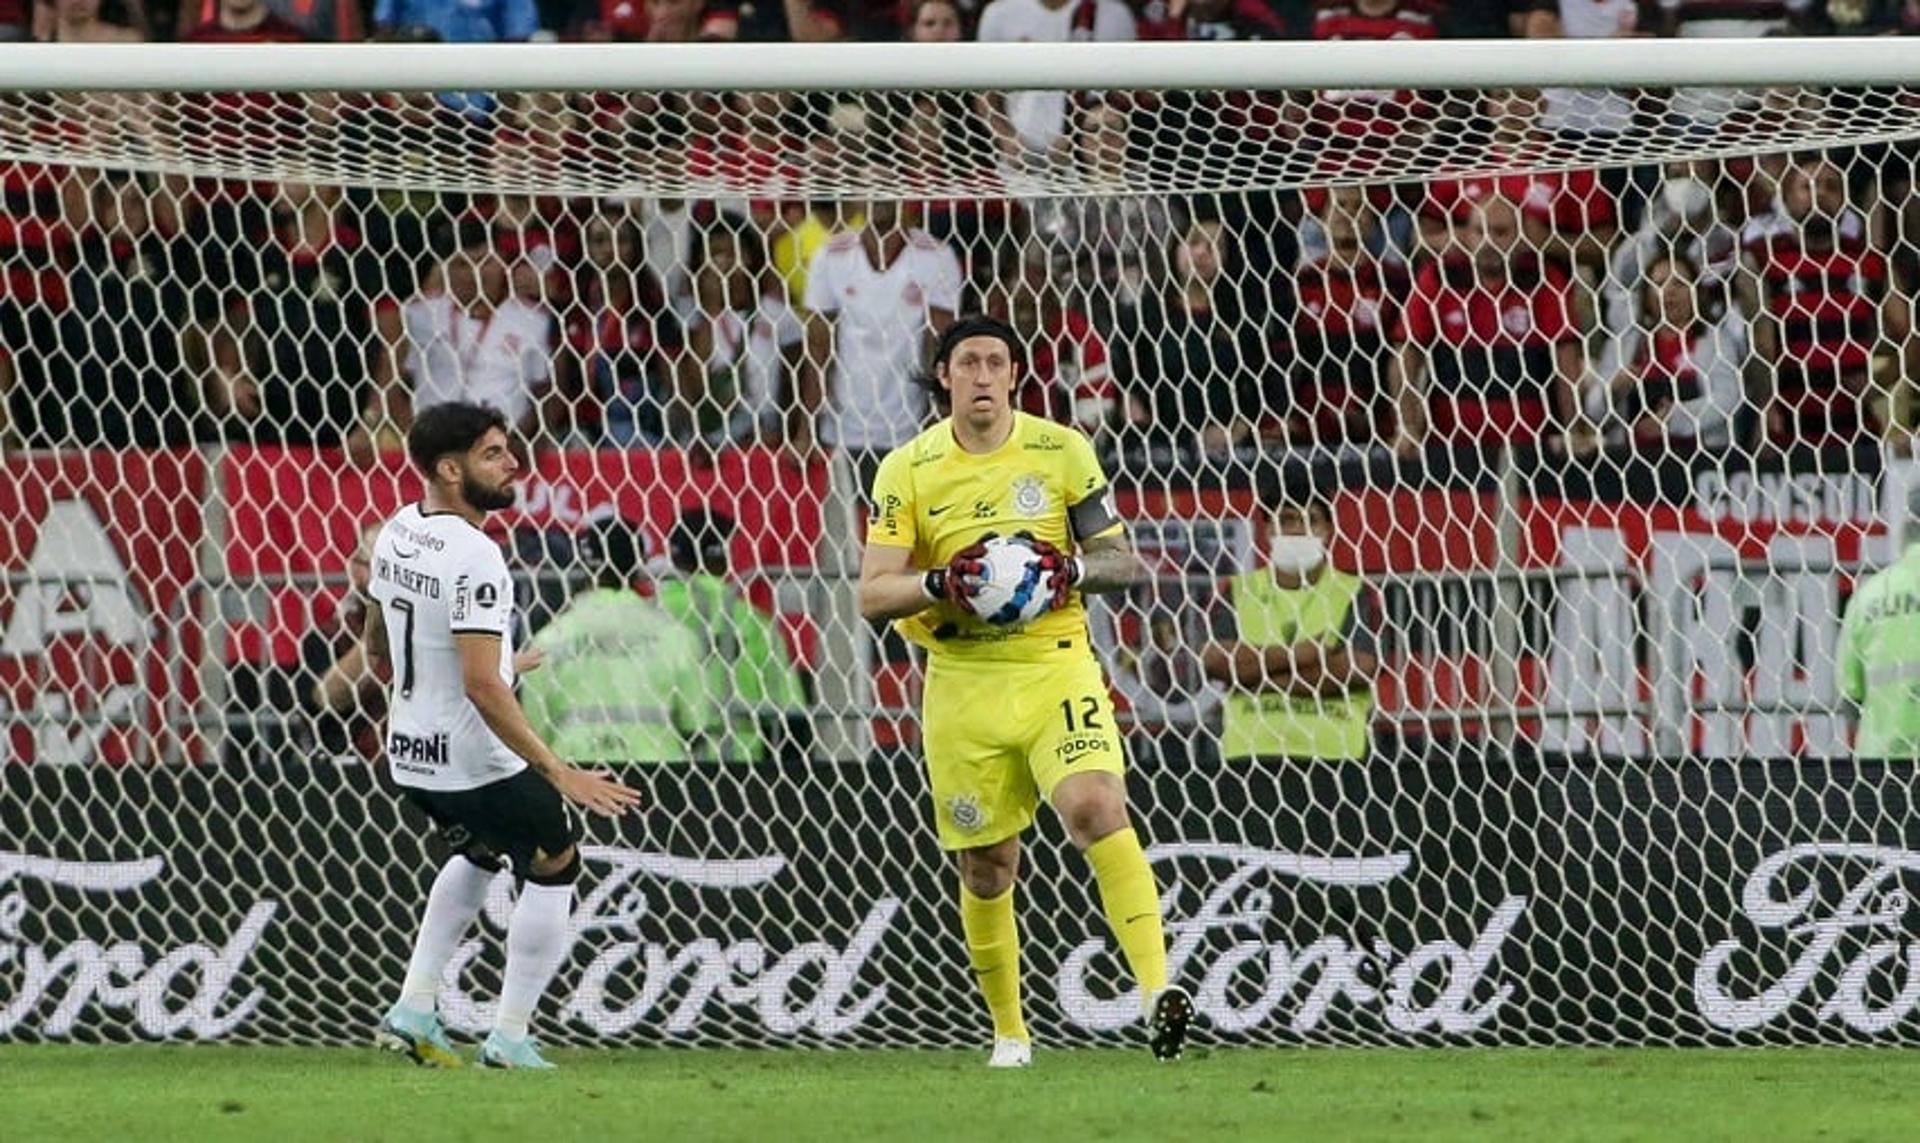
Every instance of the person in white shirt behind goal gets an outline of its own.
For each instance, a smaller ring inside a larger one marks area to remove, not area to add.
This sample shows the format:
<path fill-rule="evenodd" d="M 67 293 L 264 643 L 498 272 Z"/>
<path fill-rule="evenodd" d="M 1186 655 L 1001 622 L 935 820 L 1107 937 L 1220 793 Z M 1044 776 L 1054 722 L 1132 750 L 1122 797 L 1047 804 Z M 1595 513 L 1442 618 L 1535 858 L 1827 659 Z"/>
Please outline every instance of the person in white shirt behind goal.
<path fill-rule="evenodd" d="M 395 784 L 438 828 L 451 854 L 434 881 L 399 1000 L 381 1022 L 375 1043 L 430 1066 L 458 1064 L 437 1014 L 438 990 L 449 958 L 480 911 L 493 876 L 507 865 L 522 883 L 508 929 L 504 984 L 494 1028 L 479 1052 L 481 1065 L 512 1068 L 549 1068 L 527 1031 L 532 1013 L 568 949 L 573 889 L 581 864 L 569 803 L 609 817 L 635 808 L 640 795 L 604 772 L 579 769 L 560 759 L 532 729 L 513 692 L 513 588 L 503 554 L 480 528 L 487 512 L 512 506 L 517 469 L 504 414 L 488 406 L 450 401 L 420 412 L 408 432 L 408 453 L 427 479 L 425 496 L 387 520 L 375 542 L 366 642 L 369 665 L 392 678 L 385 751 Z"/>

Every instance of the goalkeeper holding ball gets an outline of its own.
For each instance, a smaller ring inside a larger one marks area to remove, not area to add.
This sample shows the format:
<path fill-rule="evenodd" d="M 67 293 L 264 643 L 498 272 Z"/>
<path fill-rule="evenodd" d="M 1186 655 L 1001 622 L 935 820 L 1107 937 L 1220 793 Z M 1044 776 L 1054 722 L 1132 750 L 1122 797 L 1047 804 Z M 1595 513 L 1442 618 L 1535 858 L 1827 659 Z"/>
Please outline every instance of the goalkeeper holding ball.
<path fill-rule="evenodd" d="M 1094 872 L 1107 920 L 1140 988 L 1152 1051 L 1163 1060 L 1179 1056 L 1193 1008 L 1185 991 L 1168 986 L 1158 887 L 1125 808 L 1123 750 L 1103 672 L 1090 647 L 1081 593 L 1123 590 L 1134 581 L 1139 566 L 1089 441 L 1076 430 L 1019 413 L 1011 405 L 1018 369 L 1017 335 L 999 320 L 974 315 L 955 322 L 939 339 L 928 384 L 947 417 L 885 457 L 875 479 L 859 592 L 864 617 L 894 620 L 902 634 L 928 651 L 922 728 L 941 846 L 958 854 L 962 922 L 971 962 L 992 1016 L 996 1038 L 990 1066 L 1022 1067 L 1032 1059 L 1023 1015 L 1013 889 L 1023 833 L 1041 797 L 1050 802 Z M 978 616 L 972 604 L 986 570 L 987 538 L 1024 537 L 1051 606 L 1023 625 L 995 625 Z"/>

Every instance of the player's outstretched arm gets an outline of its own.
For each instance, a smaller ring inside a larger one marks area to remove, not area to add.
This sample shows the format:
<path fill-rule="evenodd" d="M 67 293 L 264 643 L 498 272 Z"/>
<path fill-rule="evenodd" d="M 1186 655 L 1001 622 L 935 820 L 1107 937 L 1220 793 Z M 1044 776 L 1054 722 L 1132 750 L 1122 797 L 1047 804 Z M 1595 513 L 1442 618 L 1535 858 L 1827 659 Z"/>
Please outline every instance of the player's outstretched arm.
<path fill-rule="evenodd" d="M 455 637 L 461 660 L 465 694 L 494 734 L 510 749 L 526 761 L 572 803 L 604 816 L 618 816 L 638 806 L 641 795 L 604 771 L 587 771 L 570 765 L 556 755 L 533 729 L 510 686 L 499 675 L 501 640 L 496 634 L 458 633 Z"/>

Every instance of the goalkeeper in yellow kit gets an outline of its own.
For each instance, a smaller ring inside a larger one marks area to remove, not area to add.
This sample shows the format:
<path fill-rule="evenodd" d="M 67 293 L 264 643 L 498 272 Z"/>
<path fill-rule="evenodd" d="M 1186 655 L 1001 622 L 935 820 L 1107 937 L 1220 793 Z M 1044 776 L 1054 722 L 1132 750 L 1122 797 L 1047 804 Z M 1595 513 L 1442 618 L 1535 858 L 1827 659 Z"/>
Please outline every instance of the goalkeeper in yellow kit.
<path fill-rule="evenodd" d="M 930 382 L 935 400 L 952 415 L 885 456 L 876 476 L 859 589 L 861 612 L 871 620 L 890 619 L 904 636 L 927 650 L 922 729 L 941 846 L 958 855 L 961 915 L 970 960 L 992 1016 L 996 1036 L 991 1067 L 1022 1067 L 1032 1060 L 1023 1014 L 1013 888 L 1023 833 L 1040 798 L 1050 802 L 1093 869 L 1106 917 L 1140 989 L 1151 1049 L 1162 1060 L 1179 1056 L 1193 1009 L 1187 993 L 1168 984 L 1158 888 L 1126 809 L 1123 752 L 1103 671 L 1091 651 L 1081 593 L 1124 590 L 1140 567 L 1088 439 L 1073 429 L 1017 412 L 1011 404 L 1018 366 L 1016 335 L 1001 321 L 976 315 L 953 323 L 937 343 Z M 1052 591 L 1050 610 L 1017 631 L 990 626 L 969 606 L 987 535 L 1028 533 Z"/>

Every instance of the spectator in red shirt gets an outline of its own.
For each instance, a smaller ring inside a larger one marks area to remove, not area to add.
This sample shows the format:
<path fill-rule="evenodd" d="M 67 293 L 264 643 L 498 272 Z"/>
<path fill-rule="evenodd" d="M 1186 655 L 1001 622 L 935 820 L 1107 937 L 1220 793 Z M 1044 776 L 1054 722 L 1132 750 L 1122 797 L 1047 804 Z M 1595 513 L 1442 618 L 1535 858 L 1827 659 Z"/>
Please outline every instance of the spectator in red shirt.
<path fill-rule="evenodd" d="M 310 40 L 325 42 L 356 43 L 366 39 L 365 14 L 358 0 L 264 0 L 275 16 L 298 29 Z M 202 24 L 215 19 L 219 0 L 185 0 L 179 6 L 177 35 L 183 38 Z"/>
<path fill-rule="evenodd" d="M 1438 38 L 1439 24 L 1447 12 L 1447 0 L 1314 0 L 1312 38 L 1316 40 L 1424 40 Z"/>
<path fill-rule="evenodd" d="M 1606 257 L 1619 230 L 1614 198 L 1602 185 L 1597 171 L 1542 171 L 1435 181 L 1428 187 L 1419 210 L 1422 245 L 1427 256 L 1438 255 L 1448 244 L 1450 226 L 1457 225 L 1477 202 L 1498 196 L 1519 206 L 1527 244 L 1540 254 L 1562 262 L 1565 268 L 1580 267 L 1596 280 L 1604 274 Z M 1493 127 L 1493 138 L 1483 157 L 1488 166 L 1517 168 L 1546 161 L 1548 142 L 1539 125 L 1539 93 L 1526 89 L 1500 89 L 1486 94 L 1483 112 Z"/>
<path fill-rule="evenodd" d="M 557 199 L 517 194 L 502 194 L 473 213 L 475 217 L 485 221 L 494 249 L 504 264 L 514 267 L 513 291 L 525 301 L 557 307 L 565 306 L 572 284 L 568 268 L 580 265 L 580 238 L 577 228 Z"/>
<path fill-rule="evenodd" d="M 1338 168 L 1371 162 L 1370 156 L 1383 141 L 1420 129 L 1429 116 L 1427 104 L 1416 91 L 1328 90 L 1315 95 L 1309 114 L 1319 129 L 1307 132 L 1306 140 L 1323 148 L 1323 164 Z M 1313 0 L 1313 40 L 1432 40 L 1439 36 L 1438 22 L 1446 11 L 1445 0 Z"/>
<path fill-rule="evenodd" d="M 575 97 L 598 141 L 590 147 L 608 162 L 629 165 L 637 159 L 653 161 L 655 171 L 678 174 L 685 162 L 691 120 L 698 116 L 705 123 L 718 106 L 711 96 L 659 91 L 599 91 Z M 586 0 L 593 13 L 577 25 L 576 37 L 593 42 L 640 42 L 670 44 L 732 40 L 732 13 L 712 11 L 699 0 Z"/>
<path fill-rule="evenodd" d="M 34 347 L 47 345 L 49 323 L 67 309 L 67 280 L 76 234 L 85 233 L 98 215 L 95 200 L 103 178 L 98 173 L 80 169 L 38 170 L 2 163 L 19 181 L 7 180 L 4 206 L 0 208 L 0 346 L 32 360 Z"/>
<path fill-rule="evenodd" d="M 1075 426 L 1091 436 L 1103 432 L 1120 406 L 1119 393 L 1109 366 L 1108 347 L 1085 314 L 1071 305 L 1050 277 L 1046 250 L 1031 243 L 1021 253 L 1003 256 L 1000 279 L 986 292 L 984 310 L 1028 335 L 1021 383 L 1015 397 L 1018 407 L 1031 414 Z"/>
<path fill-rule="evenodd" d="M 11 407 L 0 411 L 0 439 L 9 450 L 23 443 L 21 430 L 37 424 L 36 406 L 49 400 L 46 369 L 50 348 L 57 344 L 56 325 L 68 307 L 68 276 L 77 234 L 99 241 L 95 223 L 108 199 L 102 196 L 104 175 L 78 168 L 57 168 L 21 163 L 0 163 L 0 285 L 0 402 Z"/>
<path fill-rule="evenodd" d="M 839 40 L 848 37 L 848 21 L 836 5 L 819 0 L 714 0 L 705 25 L 713 30 L 712 38 L 745 42 L 784 42 L 809 43 Z"/>
<path fill-rule="evenodd" d="M 1458 253 L 1426 263 L 1420 270 L 1395 335 L 1402 345 L 1388 375 L 1400 422 L 1394 450 L 1404 457 L 1419 456 L 1429 440 L 1456 445 L 1533 442 L 1567 434 L 1565 445 L 1582 454 L 1598 443 L 1592 427 L 1576 421 L 1584 357 L 1565 274 L 1523 248 L 1518 209 L 1497 196 L 1477 205 L 1460 226 Z"/>
<path fill-rule="evenodd" d="M 183 42 L 204 43 L 294 43 L 306 41 L 307 36 L 300 28 L 277 16 L 263 0 L 220 0 L 212 15 L 182 36 Z"/>
<path fill-rule="evenodd" d="M 1754 336 L 1761 359 L 1769 363 L 1773 387 L 1766 413 L 1767 437 L 1780 448 L 1797 445 L 1838 446 L 1885 433 L 1891 426 L 1890 394 L 1901 377 L 1913 375 L 1915 352 L 1910 342 L 1911 314 L 1907 301 L 1890 287 L 1889 262 L 1863 229 L 1848 224 L 1860 214 L 1847 197 L 1843 172 L 1818 154 L 1798 160 L 1787 169 L 1781 183 L 1781 207 L 1791 224 L 1751 246 L 1748 256 L 1760 284 L 1761 314 Z"/>
<path fill-rule="evenodd" d="M 1295 277 L 1291 327 L 1285 331 L 1282 351 L 1292 399 L 1291 413 L 1283 425 L 1288 442 L 1323 447 L 1370 446 L 1389 440 L 1393 418 L 1386 380 L 1387 334 L 1394 328 L 1397 298 L 1405 295 L 1405 266 L 1382 262 L 1369 239 L 1379 217 L 1358 188 L 1344 188 L 1326 196 L 1317 220 L 1323 248 L 1304 257 Z"/>
<path fill-rule="evenodd" d="M 294 95 L 257 92 L 216 94 L 190 97 L 182 104 L 185 114 L 179 128 L 183 135 L 224 148 L 266 148 L 304 143 L 312 128 L 313 103 Z M 212 15 L 181 37 L 183 42 L 211 44 L 300 43 L 308 38 L 300 29 L 276 15 L 263 0 L 220 0 Z M 207 204 L 214 233 L 231 242 L 256 233 L 263 222 L 272 184 L 253 186 L 241 181 L 200 180 L 194 190 Z"/>
<path fill-rule="evenodd" d="M 768 188 L 798 187 L 802 147 L 794 132 L 797 101 L 792 92 L 758 92 L 727 94 L 717 131 L 690 139 L 688 153 L 688 171 L 694 178 L 715 182 L 735 194 L 768 193 Z"/>
<path fill-rule="evenodd" d="M 1141 40 L 1177 40 L 1200 41 L 1280 39 L 1286 37 L 1286 21 L 1267 0 L 1146 0 L 1136 4 L 1137 38 Z"/>

